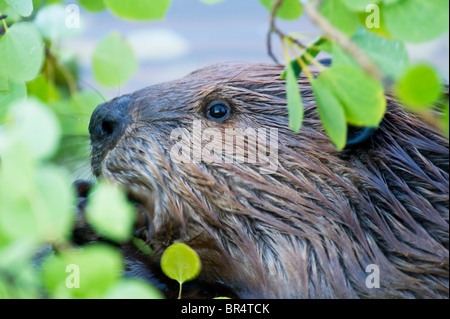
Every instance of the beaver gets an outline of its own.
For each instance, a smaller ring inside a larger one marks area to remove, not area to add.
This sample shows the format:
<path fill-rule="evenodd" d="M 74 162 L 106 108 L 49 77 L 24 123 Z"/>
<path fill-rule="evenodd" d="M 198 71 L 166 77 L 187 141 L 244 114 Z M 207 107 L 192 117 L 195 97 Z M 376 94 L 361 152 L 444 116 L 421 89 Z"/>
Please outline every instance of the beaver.
<path fill-rule="evenodd" d="M 140 217 L 135 232 L 152 247 L 152 255 L 137 255 L 136 249 L 124 248 L 129 274 L 153 280 L 160 274 L 159 261 L 164 250 L 174 242 L 184 242 L 198 253 L 203 263 L 198 281 L 212 287 L 220 285 L 239 298 L 448 298 L 449 194 L 449 142 L 441 133 L 404 109 L 394 98 L 387 96 L 387 112 L 378 129 L 362 143 L 339 152 L 332 144 L 320 122 L 311 86 L 306 78 L 298 78 L 305 110 L 303 126 L 298 134 L 289 129 L 285 82 L 280 76 L 284 67 L 267 64 L 219 64 L 200 69 L 179 80 L 151 86 L 114 99 L 99 106 L 93 113 L 89 126 L 92 153 L 91 162 L 94 174 L 124 187 L 137 204 Z M 226 153 L 230 132 L 243 135 L 244 143 L 227 149 L 243 153 L 240 158 L 232 158 Z M 259 160 L 246 160 L 256 148 L 258 142 L 263 145 Z M 269 149 L 268 137 L 278 144 Z M 262 136 L 250 133 L 266 128 Z"/>

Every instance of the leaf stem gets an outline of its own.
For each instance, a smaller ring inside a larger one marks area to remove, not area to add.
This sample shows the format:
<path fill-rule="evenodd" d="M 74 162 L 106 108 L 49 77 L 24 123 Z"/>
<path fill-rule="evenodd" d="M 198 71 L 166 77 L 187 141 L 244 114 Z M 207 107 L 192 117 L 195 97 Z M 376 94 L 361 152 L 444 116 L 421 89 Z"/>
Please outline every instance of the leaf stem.
<path fill-rule="evenodd" d="M 179 292 L 178 299 L 181 299 L 182 289 L 182 282 L 179 282 L 180 286 L 179 288 Z"/>
<path fill-rule="evenodd" d="M 285 38 L 282 38 L 281 44 L 282 44 L 283 51 L 285 58 L 287 64 L 291 59 L 290 58 L 290 56 L 288 50 L 285 44 Z"/>
<path fill-rule="evenodd" d="M 327 68 L 323 65 L 314 57 L 306 50 L 305 50 L 303 54 L 309 60 L 309 64 L 310 63 L 317 67 L 320 72 L 324 71 Z M 300 58 L 299 56 L 298 58 Z M 303 60 L 302 62 L 304 62 Z"/>
<path fill-rule="evenodd" d="M 308 78 L 311 83 L 314 79 L 314 78 L 308 67 L 304 62 L 302 58 L 298 57 L 296 58 L 302 69 L 304 71 Z"/>
<path fill-rule="evenodd" d="M 4 28 L 4 29 L 6 33 L 8 31 L 8 27 L 6 23 L 5 19 L 2 19 L 2 21 Z M 3 15 L 0 11 L 0 16 L 4 16 Z"/>

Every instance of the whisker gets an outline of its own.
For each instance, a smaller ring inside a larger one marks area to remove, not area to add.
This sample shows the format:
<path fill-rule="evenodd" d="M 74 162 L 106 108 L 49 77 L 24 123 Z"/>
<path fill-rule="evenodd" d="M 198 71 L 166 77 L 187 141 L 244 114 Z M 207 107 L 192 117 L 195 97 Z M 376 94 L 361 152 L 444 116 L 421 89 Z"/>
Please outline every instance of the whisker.
<path fill-rule="evenodd" d="M 100 96 L 103 101 L 106 102 L 107 102 L 107 100 L 105 96 L 94 86 L 92 85 L 88 82 L 82 79 L 81 78 L 80 82 L 85 85 L 91 89 L 92 89 L 92 91 L 96 92 L 98 96 Z"/>

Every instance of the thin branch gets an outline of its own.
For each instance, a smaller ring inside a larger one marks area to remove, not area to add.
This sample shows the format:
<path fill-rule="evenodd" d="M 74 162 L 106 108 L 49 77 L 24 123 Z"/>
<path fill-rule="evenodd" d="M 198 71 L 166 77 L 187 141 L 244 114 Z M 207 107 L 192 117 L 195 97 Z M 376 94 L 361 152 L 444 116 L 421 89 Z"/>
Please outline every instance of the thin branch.
<path fill-rule="evenodd" d="M 321 2 L 321 0 L 314 0 L 307 3 L 304 7 L 306 12 L 314 23 L 330 38 L 334 40 L 338 44 L 349 54 L 351 55 L 366 72 L 375 78 L 381 81 L 383 80 L 383 75 L 376 66 L 356 44 L 352 42 L 350 38 L 330 24 L 328 20 L 320 14 L 317 9 Z"/>
<path fill-rule="evenodd" d="M 54 66 L 59 69 L 64 78 L 69 89 L 70 95 L 73 95 L 72 96 L 77 92 L 78 88 L 77 82 L 75 78 L 68 68 L 59 62 L 56 57 L 55 57 L 47 46 L 45 48 L 45 53 L 46 55 Z"/>
<path fill-rule="evenodd" d="M 308 47 L 295 37 L 285 33 L 278 28 L 275 23 L 276 19 L 276 15 L 279 9 L 283 2 L 283 0 L 277 0 L 272 9 L 270 19 L 270 27 L 269 31 L 267 35 L 267 50 L 269 55 L 276 64 L 281 65 L 281 64 L 278 60 L 273 52 L 272 47 L 272 41 L 271 37 L 273 33 L 277 34 L 283 45 L 283 41 L 286 41 L 290 43 L 290 45 L 294 44 L 300 49 L 306 51 Z M 316 62 L 315 64 L 321 64 L 316 61 L 310 61 L 312 62 Z M 287 60 L 286 63 L 290 63 Z"/>
<path fill-rule="evenodd" d="M 270 19 L 270 27 L 269 31 L 267 35 L 267 49 L 269 55 L 276 64 L 281 65 L 272 50 L 272 42 L 271 37 L 273 33 L 276 33 L 279 37 L 281 41 L 287 39 L 298 46 L 298 47 L 302 49 L 306 49 L 306 46 L 297 39 L 291 36 L 284 33 L 277 27 L 275 23 L 276 19 L 276 15 L 279 9 L 283 2 L 283 0 L 277 0 L 272 9 Z"/>
<path fill-rule="evenodd" d="M 302 43 L 297 39 L 296 38 L 291 36 L 292 35 L 287 35 L 277 28 L 276 29 L 272 31 L 276 33 L 277 33 L 281 39 L 287 39 L 296 45 L 301 49 L 307 49 L 307 46 Z"/>
<path fill-rule="evenodd" d="M 283 1 L 284 0 L 277 0 L 277 2 L 275 3 L 271 12 L 270 19 L 270 27 L 269 31 L 267 35 L 267 47 L 268 53 L 269 55 L 276 64 L 280 65 L 279 61 L 278 60 L 274 54 L 272 50 L 272 43 L 271 36 L 272 38 L 272 33 L 278 30 L 275 25 L 275 23 L 276 15 Z"/>

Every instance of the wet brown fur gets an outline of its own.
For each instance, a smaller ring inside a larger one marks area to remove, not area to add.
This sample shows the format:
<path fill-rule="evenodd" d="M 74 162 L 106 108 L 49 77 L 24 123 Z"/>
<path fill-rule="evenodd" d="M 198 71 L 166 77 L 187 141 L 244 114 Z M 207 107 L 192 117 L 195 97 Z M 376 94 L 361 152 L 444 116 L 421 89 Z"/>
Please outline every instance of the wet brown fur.
<path fill-rule="evenodd" d="M 305 107 L 305 119 L 300 133 L 296 134 L 289 130 L 285 94 L 285 82 L 280 79 L 282 68 L 270 65 L 240 65 L 222 64 L 199 70 L 180 80 L 149 87 L 130 94 L 127 107 L 132 119 L 125 133 L 113 149 L 104 152 L 104 145 L 93 145 L 93 168 L 95 173 L 126 187 L 131 194 L 140 201 L 147 215 L 144 229 L 139 229 L 153 249 L 153 255 L 147 262 L 156 264 L 165 248 L 175 241 L 185 242 L 199 253 L 203 265 L 200 281 L 226 284 L 240 297 L 294 298 L 448 298 L 449 188 L 449 142 L 432 128 L 388 98 L 387 114 L 376 133 L 367 144 L 355 150 L 339 152 L 333 147 L 318 118 L 311 88 L 307 80 L 299 79 Z M 277 128 L 279 133 L 278 170 L 273 174 L 260 174 L 260 164 L 194 163 L 177 164 L 172 161 L 169 151 L 175 142 L 169 139 L 172 129 L 182 127 L 192 132 L 192 119 L 202 120 L 203 128 Z M 213 100 L 225 100 L 232 106 L 233 114 L 226 122 L 218 124 L 205 118 L 205 107 Z M 366 288 L 366 266 L 376 264 L 380 270 L 380 288 Z"/>

